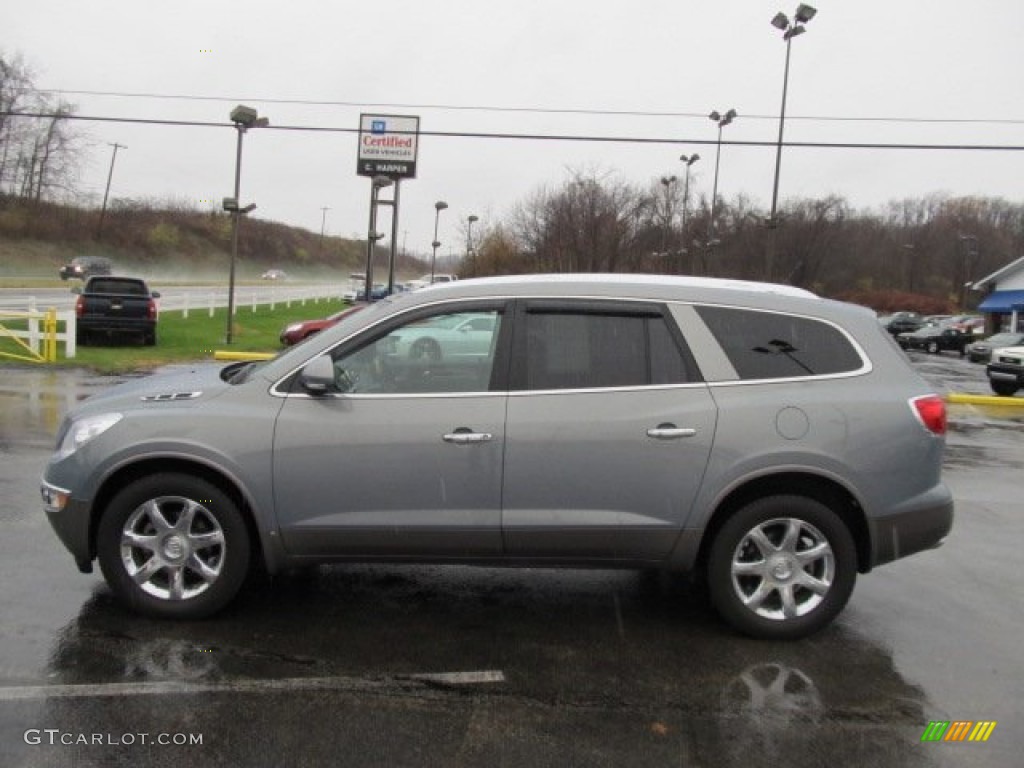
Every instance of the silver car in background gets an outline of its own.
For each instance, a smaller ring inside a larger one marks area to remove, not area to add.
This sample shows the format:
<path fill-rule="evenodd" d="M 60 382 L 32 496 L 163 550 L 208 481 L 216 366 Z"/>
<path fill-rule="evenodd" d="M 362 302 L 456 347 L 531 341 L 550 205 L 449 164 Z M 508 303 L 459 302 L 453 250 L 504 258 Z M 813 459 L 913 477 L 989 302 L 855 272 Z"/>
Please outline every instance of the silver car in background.
<path fill-rule="evenodd" d="M 858 573 L 939 544 L 952 527 L 953 502 L 940 477 L 946 410 L 869 311 L 786 286 L 709 279 L 632 275 L 560 275 L 464 280 L 382 300 L 267 362 L 198 366 L 130 382 L 93 397 L 66 416 L 42 482 L 47 517 L 84 572 L 97 560 L 115 595 L 143 614 L 196 619 L 224 608 L 257 564 L 270 572 L 307 564 L 352 561 L 424 562 L 604 568 L 658 568 L 697 574 L 720 615 L 741 632 L 762 638 L 801 638 L 827 625 L 846 605 Z"/>

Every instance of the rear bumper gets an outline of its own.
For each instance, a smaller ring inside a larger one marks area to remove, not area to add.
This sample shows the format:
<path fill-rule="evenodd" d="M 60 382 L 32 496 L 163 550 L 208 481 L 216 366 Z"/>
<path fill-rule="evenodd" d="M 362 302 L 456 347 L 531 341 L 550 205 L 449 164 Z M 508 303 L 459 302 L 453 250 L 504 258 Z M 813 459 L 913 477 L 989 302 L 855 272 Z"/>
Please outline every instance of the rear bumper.
<path fill-rule="evenodd" d="M 908 509 L 879 518 L 869 519 L 872 541 L 872 567 L 939 546 L 951 530 L 954 512 L 954 503 L 950 492 L 943 484 L 917 500 L 913 509 Z"/>
<path fill-rule="evenodd" d="M 145 332 L 149 333 L 157 327 L 157 321 L 149 319 L 125 318 L 83 317 L 77 319 L 76 327 L 79 333 L 84 332 L 135 333 Z"/>

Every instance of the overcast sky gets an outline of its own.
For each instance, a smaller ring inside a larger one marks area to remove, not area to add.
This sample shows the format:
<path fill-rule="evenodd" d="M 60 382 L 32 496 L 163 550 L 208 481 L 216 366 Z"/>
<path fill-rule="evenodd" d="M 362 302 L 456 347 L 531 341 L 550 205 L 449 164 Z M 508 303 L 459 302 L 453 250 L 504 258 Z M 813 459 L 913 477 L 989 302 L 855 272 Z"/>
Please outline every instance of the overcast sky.
<path fill-rule="evenodd" d="M 431 247 L 436 199 L 449 202 L 441 217 L 442 252 L 461 252 L 467 215 L 491 224 L 540 187 L 561 185 L 569 168 L 606 172 L 627 183 L 646 184 L 665 174 L 683 175 L 679 155 L 696 151 L 703 157 L 692 169 L 691 195 L 711 194 L 717 128 L 706 114 L 735 107 L 740 117 L 723 131 L 723 141 L 776 141 L 786 44 L 769 22 L 778 10 L 791 16 L 796 7 L 769 0 L 406 0 L 355 3 L 348 0 L 177 0 L 160 3 L 123 0 L 0 0 L 0 51 L 24 55 L 40 88 L 59 90 L 85 115 L 224 123 L 225 128 L 171 127 L 102 122 L 80 122 L 92 145 L 81 179 L 82 190 L 101 200 L 114 141 L 128 147 L 118 153 L 110 196 L 218 201 L 233 191 L 235 135 L 227 115 L 240 102 L 267 116 L 273 128 L 245 134 L 241 201 L 258 203 L 256 216 L 320 230 L 325 205 L 327 234 L 366 237 L 369 181 L 356 175 L 357 134 L 280 130 L 282 126 L 357 129 L 360 112 L 419 115 L 422 131 L 500 133 L 664 139 L 665 143 L 622 143 L 421 136 L 418 177 L 402 184 L 399 244 L 425 254 Z M 780 199 L 839 194 L 860 209 L 933 193 L 994 196 L 1022 203 L 1024 170 L 1024 3 L 1019 0 L 816 0 L 817 15 L 793 41 L 785 140 L 799 142 L 1016 146 L 1017 151 L 785 148 L 782 165 Z M 767 209 L 772 191 L 775 148 L 722 144 L 719 194 L 728 199 L 742 193 Z"/>

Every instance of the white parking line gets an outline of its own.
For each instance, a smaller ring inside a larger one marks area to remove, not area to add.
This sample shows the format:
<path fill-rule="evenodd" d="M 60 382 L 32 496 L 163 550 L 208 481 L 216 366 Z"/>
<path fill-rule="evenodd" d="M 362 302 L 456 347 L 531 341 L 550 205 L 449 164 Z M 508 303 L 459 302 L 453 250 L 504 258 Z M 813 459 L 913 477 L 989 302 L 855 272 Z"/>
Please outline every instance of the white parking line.
<path fill-rule="evenodd" d="M 145 695 L 187 695 L 201 693 L 257 693 L 320 690 L 364 690 L 381 689 L 402 681 L 452 685 L 490 684 L 504 682 L 504 674 L 498 670 L 437 673 L 424 673 L 384 678 L 329 677 L 272 679 L 268 680 L 244 680 L 209 682 L 180 681 L 68 685 L 0 686 L 0 701 L 11 701 L 37 699 L 140 696 Z"/>

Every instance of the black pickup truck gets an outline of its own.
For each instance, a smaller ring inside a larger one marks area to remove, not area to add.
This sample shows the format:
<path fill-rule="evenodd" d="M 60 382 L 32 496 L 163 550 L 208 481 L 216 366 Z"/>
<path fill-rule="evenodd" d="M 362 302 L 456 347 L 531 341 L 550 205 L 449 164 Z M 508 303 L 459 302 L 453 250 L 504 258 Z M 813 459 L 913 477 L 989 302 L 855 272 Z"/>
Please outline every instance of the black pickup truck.
<path fill-rule="evenodd" d="M 122 334 L 138 336 L 146 346 L 156 345 L 158 308 L 155 300 L 161 295 L 157 292 L 151 292 L 144 280 L 138 278 L 107 276 L 95 276 L 88 279 L 78 296 L 76 303 L 76 331 L 79 343 L 85 346 L 100 336 L 109 337 Z"/>

